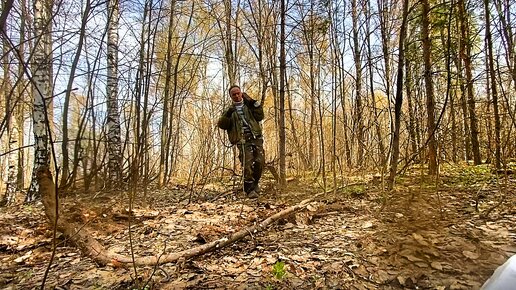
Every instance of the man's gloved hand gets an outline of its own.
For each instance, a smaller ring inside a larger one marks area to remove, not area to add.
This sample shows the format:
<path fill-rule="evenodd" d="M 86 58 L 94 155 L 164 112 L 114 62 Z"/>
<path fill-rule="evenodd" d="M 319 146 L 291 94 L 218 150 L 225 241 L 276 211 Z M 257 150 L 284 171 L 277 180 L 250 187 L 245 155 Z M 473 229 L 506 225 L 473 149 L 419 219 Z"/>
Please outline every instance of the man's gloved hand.
<path fill-rule="evenodd" d="M 226 111 L 225 116 L 229 118 L 230 118 L 233 113 L 235 110 L 235 108 L 233 107 L 231 107 Z"/>
<path fill-rule="evenodd" d="M 243 97 L 243 98 L 246 102 L 248 105 L 252 106 L 257 107 L 259 106 L 259 102 L 256 102 L 258 101 L 253 99 L 245 93 L 242 93 Z"/>

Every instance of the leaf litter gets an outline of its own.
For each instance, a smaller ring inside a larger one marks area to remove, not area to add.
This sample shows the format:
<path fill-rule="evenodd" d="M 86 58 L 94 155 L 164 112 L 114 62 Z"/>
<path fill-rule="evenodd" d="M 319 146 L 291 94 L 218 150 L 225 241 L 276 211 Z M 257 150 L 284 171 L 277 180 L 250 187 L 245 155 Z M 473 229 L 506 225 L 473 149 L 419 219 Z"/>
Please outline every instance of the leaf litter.
<path fill-rule="evenodd" d="M 396 190 L 384 198 L 387 193 L 377 186 L 366 182 L 365 191 L 360 195 L 351 195 L 344 190 L 328 194 L 308 206 L 307 210 L 294 214 L 263 232 L 253 233 L 247 238 L 228 247 L 202 256 L 156 267 L 138 267 L 136 278 L 133 270 L 111 266 L 99 267 L 60 237 L 55 259 L 46 286 L 58 289 L 120 289 L 149 287 L 155 289 L 255 288 L 260 289 L 321 289 L 332 288 L 357 289 L 478 289 L 497 267 L 516 251 L 516 216 L 514 192 L 507 193 L 505 205 L 494 210 L 489 219 L 482 219 L 469 202 L 477 192 L 476 186 L 469 191 L 468 186 L 451 175 L 442 179 L 440 196 L 441 206 L 437 206 L 435 187 L 414 177 L 400 178 Z M 142 200 L 136 202 L 131 215 L 127 206 L 107 194 L 96 198 L 77 196 L 64 198 L 64 213 L 84 222 L 110 251 L 130 255 L 129 225 L 131 219 L 132 245 L 136 256 L 151 255 L 158 256 L 187 249 L 226 236 L 261 220 L 321 190 L 296 180 L 286 192 L 279 192 L 272 183 L 264 185 L 264 195 L 255 202 L 233 194 L 211 201 L 195 200 L 189 204 L 182 201 L 189 193 L 179 189 L 155 191 L 147 194 L 154 197 L 151 207 Z M 52 235 L 51 227 L 47 224 L 40 203 L 0 209 L 0 287 L 7 289 L 25 289 L 39 287 L 51 253 Z M 498 188 L 495 184 L 483 185 L 484 191 L 493 190 L 480 201 L 480 209 L 499 199 Z M 274 271 L 284 271 L 284 275 L 275 275 Z"/>

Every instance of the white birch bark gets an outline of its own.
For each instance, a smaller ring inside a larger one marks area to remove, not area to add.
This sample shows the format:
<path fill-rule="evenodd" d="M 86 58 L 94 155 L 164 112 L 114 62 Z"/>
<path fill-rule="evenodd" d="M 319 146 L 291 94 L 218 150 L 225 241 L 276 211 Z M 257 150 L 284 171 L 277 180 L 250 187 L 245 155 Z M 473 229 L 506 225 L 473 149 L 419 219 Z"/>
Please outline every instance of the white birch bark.
<path fill-rule="evenodd" d="M 107 49 L 107 122 L 108 155 L 109 157 L 108 166 L 111 184 L 114 187 L 121 179 L 121 145 L 120 118 L 117 99 L 118 93 L 118 34 L 119 12 L 119 0 L 108 0 L 108 31 L 107 40 L 108 44 Z"/>
<path fill-rule="evenodd" d="M 7 141 L 6 148 L 9 153 L 7 157 L 7 164 L 8 168 L 5 193 L 0 203 L 4 205 L 9 205 L 13 203 L 16 191 L 17 191 L 17 154 L 15 150 L 17 146 L 17 142 L 18 138 L 14 120 L 15 120 L 14 112 L 13 108 L 15 100 L 13 98 L 11 82 L 10 71 L 11 55 L 9 49 L 9 45 L 4 38 L 3 52 L 3 56 L 2 60 L 3 64 L 3 71 L 2 90 L 1 94 L 5 97 L 5 107 L 7 118 L 6 122 L 7 134 Z"/>
<path fill-rule="evenodd" d="M 48 119 L 51 114 L 52 84 L 51 71 L 51 62 L 52 58 L 51 47 L 51 22 L 50 24 L 51 7 L 50 3 L 45 0 L 34 0 L 34 28 L 36 40 L 35 43 L 33 60 L 31 67 L 33 81 L 33 126 L 35 149 L 34 165 L 31 184 L 27 193 L 26 202 L 34 201 L 39 196 L 39 186 L 35 174 L 41 166 L 49 166 L 50 162 L 49 139 L 47 127 Z"/>
<path fill-rule="evenodd" d="M 3 199 L 2 204 L 7 205 L 14 204 L 15 200 L 16 193 L 18 190 L 18 184 L 17 180 L 18 174 L 18 154 L 16 148 L 18 147 L 19 133 L 16 122 L 12 122 L 13 117 L 12 115 L 8 130 L 9 132 L 9 146 L 8 167 L 8 172 L 6 186 L 6 191 Z"/>

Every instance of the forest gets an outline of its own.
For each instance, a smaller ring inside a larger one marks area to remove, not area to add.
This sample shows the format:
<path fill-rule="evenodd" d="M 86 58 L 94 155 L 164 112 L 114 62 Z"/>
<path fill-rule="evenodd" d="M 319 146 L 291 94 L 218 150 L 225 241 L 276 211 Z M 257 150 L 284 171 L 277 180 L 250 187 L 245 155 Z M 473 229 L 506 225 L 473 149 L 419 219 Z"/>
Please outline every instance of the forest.
<path fill-rule="evenodd" d="M 516 11 L 511 0 L 201 0 L 1 0 L 0 21 L 1 56 L 0 81 L 0 289 L 370 289 L 480 289 L 496 268 L 516 253 L 516 137 Z M 235 84 L 265 111 L 261 124 L 265 162 L 259 197 L 251 200 L 244 192 L 244 172 L 237 149 L 216 122 L 233 102 L 228 89 Z"/>

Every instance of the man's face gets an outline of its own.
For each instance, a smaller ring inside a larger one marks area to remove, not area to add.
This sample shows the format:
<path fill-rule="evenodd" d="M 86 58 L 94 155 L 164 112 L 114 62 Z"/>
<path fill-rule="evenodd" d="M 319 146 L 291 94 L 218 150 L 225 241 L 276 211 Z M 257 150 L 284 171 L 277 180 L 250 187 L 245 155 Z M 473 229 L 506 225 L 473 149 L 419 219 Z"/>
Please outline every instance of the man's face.
<path fill-rule="evenodd" d="M 230 95 L 233 101 L 238 103 L 242 101 L 242 94 L 240 88 L 236 87 L 235 87 L 230 90 Z"/>

